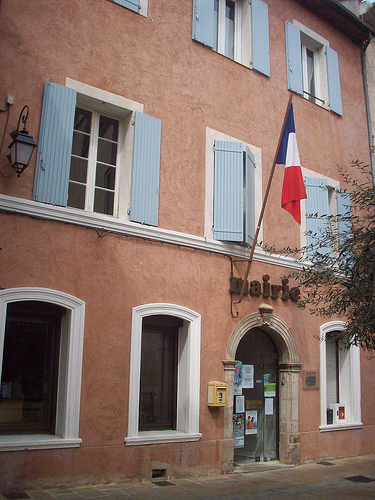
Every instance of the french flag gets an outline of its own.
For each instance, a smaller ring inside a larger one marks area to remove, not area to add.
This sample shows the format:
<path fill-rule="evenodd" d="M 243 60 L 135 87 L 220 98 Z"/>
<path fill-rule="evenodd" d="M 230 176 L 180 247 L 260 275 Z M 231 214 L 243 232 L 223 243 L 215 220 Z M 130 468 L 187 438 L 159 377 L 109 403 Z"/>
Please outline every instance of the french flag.
<path fill-rule="evenodd" d="M 286 211 L 290 212 L 296 221 L 301 225 L 301 218 L 300 199 L 307 199 L 307 196 L 302 174 L 295 130 L 293 107 L 291 103 L 290 109 L 286 123 L 277 157 L 276 163 L 285 165 L 284 177 L 282 190 L 281 205 Z"/>

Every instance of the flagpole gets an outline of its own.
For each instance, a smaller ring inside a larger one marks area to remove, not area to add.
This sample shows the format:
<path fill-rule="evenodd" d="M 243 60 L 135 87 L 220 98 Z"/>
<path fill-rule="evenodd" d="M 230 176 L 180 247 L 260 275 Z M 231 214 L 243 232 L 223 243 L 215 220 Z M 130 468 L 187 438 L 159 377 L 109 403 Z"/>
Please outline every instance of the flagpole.
<path fill-rule="evenodd" d="M 291 92 L 290 94 L 279 139 L 270 174 L 268 181 L 258 222 L 255 233 L 253 242 L 248 260 L 245 274 L 241 289 L 239 300 L 233 304 L 237 304 L 241 303 L 243 297 L 247 279 L 249 274 L 251 264 L 255 250 L 259 233 L 265 210 L 272 181 L 276 165 L 278 155 L 287 121 L 292 102 L 293 95 Z"/>

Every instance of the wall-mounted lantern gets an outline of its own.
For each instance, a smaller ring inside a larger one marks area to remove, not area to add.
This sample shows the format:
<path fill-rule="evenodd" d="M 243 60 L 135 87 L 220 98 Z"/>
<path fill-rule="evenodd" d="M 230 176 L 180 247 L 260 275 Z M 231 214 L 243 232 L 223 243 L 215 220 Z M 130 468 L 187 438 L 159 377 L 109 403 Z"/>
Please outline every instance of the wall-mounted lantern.
<path fill-rule="evenodd" d="M 13 140 L 13 142 L 9 145 L 10 153 L 8 157 L 18 177 L 26 168 L 29 164 L 33 151 L 36 146 L 32 136 L 29 135 L 26 126 L 29 110 L 28 106 L 26 104 L 22 110 L 19 117 L 17 129 L 10 134 Z M 19 130 L 21 120 L 24 125 L 22 130 Z"/>

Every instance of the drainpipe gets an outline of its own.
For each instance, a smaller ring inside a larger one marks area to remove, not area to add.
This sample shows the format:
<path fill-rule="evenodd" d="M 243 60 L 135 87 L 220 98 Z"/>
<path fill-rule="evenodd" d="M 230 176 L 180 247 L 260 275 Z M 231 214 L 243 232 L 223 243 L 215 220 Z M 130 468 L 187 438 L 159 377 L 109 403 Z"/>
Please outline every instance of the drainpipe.
<path fill-rule="evenodd" d="M 366 54 L 366 50 L 369 45 L 371 41 L 371 35 L 369 35 L 369 38 L 362 48 L 362 58 L 361 56 L 362 63 L 362 67 L 364 82 L 365 99 L 368 130 L 369 138 L 370 154 L 372 174 L 373 181 L 373 185 L 375 185 L 375 159 L 374 152 L 373 135 L 371 119 L 371 114 L 369 98 L 368 87 L 367 75 Z"/>

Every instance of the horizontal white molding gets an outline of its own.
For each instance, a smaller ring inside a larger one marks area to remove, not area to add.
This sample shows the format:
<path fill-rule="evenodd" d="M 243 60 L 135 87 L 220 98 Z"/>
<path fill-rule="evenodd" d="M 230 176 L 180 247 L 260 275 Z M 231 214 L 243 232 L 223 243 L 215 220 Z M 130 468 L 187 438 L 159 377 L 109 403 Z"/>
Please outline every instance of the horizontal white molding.
<path fill-rule="evenodd" d="M 32 450 L 41 449 L 66 448 L 79 447 L 83 441 L 79 438 L 75 439 L 66 439 L 51 435 L 9 435 L 9 436 L 0 436 L 0 451 L 16 451 L 34 449 Z"/>
<path fill-rule="evenodd" d="M 134 437 L 126 437 L 124 441 L 125 441 L 126 445 L 133 445 L 160 444 L 166 443 L 185 442 L 189 442 L 201 440 L 202 434 L 200 433 L 189 434 L 177 431 L 170 431 L 149 431 L 139 432 L 138 436 Z"/>
<path fill-rule="evenodd" d="M 237 245 L 179 232 L 122 220 L 109 216 L 66 207 L 55 206 L 34 201 L 0 194 L 0 210 L 11 213 L 15 213 L 37 218 L 49 220 L 111 232 L 122 235 L 181 246 L 214 253 L 245 259 L 249 257 L 250 249 Z M 295 269 L 299 269 L 303 266 L 299 261 L 288 257 L 272 254 L 256 250 L 254 254 L 254 261 Z"/>
<path fill-rule="evenodd" d="M 323 425 L 319 427 L 320 432 L 338 431 L 342 430 L 346 430 L 361 429 L 363 426 L 362 422 L 347 422 L 347 423 Z"/>

